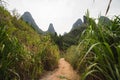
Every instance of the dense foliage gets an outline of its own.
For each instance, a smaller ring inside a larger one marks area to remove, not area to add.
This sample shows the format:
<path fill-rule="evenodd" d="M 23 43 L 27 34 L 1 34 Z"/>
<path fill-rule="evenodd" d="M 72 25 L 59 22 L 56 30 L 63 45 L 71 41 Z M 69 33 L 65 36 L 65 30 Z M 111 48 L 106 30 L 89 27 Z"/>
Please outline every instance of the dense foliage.
<path fill-rule="evenodd" d="M 120 78 L 120 31 L 120 17 L 118 16 L 117 16 L 112 20 L 111 21 L 111 25 L 104 23 L 105 24 L 97 23 L 99 24 L 94 24 L 95 22 L 93 19 L 88 17 L 90 23 L 85 31 L 83 32 L 78 46 L 74 46 L 69 49 L 67 55 L 66 59 L 74 66 L 74 68 L 78 70 L 81 75 L 82 73 L 82 80 L 119 80 Z"/>

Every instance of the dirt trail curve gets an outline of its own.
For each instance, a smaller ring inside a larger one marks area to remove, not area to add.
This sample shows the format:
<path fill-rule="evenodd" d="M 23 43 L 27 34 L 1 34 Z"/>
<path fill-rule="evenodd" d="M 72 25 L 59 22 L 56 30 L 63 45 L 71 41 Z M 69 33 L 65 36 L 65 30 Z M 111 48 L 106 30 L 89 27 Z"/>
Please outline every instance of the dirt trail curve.
<path fill-rule="evenodd" d="M 59 61 L 58 69 L 54 70 L 56 71 L 48 72 L 44 77 L 43 75 L 42 79 L 39 80 L 80 80 L 79 75 L 75 72 L 70 64 L 66 61 L 65 60 L 64 58 L 61 58 Z"/>

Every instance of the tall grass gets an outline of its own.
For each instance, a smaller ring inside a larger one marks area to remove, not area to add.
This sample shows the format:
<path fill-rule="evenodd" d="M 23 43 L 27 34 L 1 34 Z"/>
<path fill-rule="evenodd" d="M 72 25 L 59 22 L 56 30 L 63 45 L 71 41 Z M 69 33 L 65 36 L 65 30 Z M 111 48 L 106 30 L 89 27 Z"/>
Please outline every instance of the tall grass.
<path fill-rule="evenodd" d="M 59 51 L 56 45 L 54 45 L 48 40 L 47 41 L 41 43 L 39 47 L 41 46 L 42 47 L 38 49 L 40 49 L 38 53 L 32 53 L 29 51 L 27 51 L 27 49 L 21 45 L 19 41 L 14 37 L 10 37 L 9 34 L 7 34 L 5 27 L 0 27 L 0 79 L 3 80 L 34 80 L 39 79 L 40 75 L 42 74 L 44 70 L 52 70 L 57 67 L 57 65 L 59 57 Z M 46 37 L 45 36 L 44 41 L 46 38 Z M 47 39 L 51 38 L 49 37 L 47 38 Z"/>
<path fill-rule="evenodd" d="M 81 37 L 79 45 L 73 50 L 75 50 L 72 54 L 76 55 L 76 57 L 71 58 L 71 60 L 67 58 L 70 62 L 72 60 L 74 68 L 78 70 L 82 76 L 82 80 L 119 80 L 120 78 L 120 31 L 120 17 L 118 16 L 117 16 L 111 21 L 111 25 L 105 25 L 100 23 L 96 24 L 94 24 L 95 22 L 93 19 L 88 17 L 90 23 L 86 26 L 88 26 L 86 30 L 83 33 Z M 68 55 L 71 55 L 69 52 Z"/>
<path fill-rule="evenodd" d="M 48 70 L 52 70 L 57 67 L 57 63 L 59 58 L 59 52 L 58 48 L 51 39 L 49 35 L 43 36 L 38 34 L 27 24 L 23 21 L 22 20 L 18 20 L 12 17 L 8 11 L 3 8 L 5 7 L 0 7 L 0 80 L 39 80 L 39 78 L 43 72 L 43 71 Z"/>

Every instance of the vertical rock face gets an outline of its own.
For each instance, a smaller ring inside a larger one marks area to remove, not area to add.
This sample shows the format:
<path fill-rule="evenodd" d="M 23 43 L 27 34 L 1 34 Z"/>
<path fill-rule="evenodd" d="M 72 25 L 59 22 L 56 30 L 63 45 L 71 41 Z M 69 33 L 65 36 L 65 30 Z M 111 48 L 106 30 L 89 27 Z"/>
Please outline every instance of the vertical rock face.
<path fill-rule="evenodd" d="M 55 30 L 52 23 L 51 22 L 47 31 L 49 33 L 55 34 Z"/>
<path fill-rule="evenodd" d="M 43 32 L 37 25 L 34 20 L 32 16 L 29 12 L 25 12 L 21 17 L 24 21 L 31 25 L 38 33 L 43 33 Z"/>
<path fill-rule="evenodd" d="M 81 19 L 78 19 L 73 25 L 71 30 L 73 30 L 81 26 L 83 23 Z"/>

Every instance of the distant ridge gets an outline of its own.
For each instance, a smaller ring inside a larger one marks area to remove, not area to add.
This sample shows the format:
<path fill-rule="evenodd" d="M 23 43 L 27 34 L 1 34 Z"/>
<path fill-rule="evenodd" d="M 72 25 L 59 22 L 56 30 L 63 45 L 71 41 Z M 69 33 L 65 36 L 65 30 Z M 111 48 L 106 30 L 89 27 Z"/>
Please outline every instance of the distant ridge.
<path fill-rule="evenodd" d="M 52 23 L 50 23 L 50 24 L 47 31 L 42 31 L 38 26 L 30 13 L 31 12 L 25 12 L 21 17 L 24 21 L 31 25 L 33 29 L 37 31 L 38 33 L 42 34 L 46 34 L 50 33 L 51 34 L 55 34 L 55 30 Z"/>

